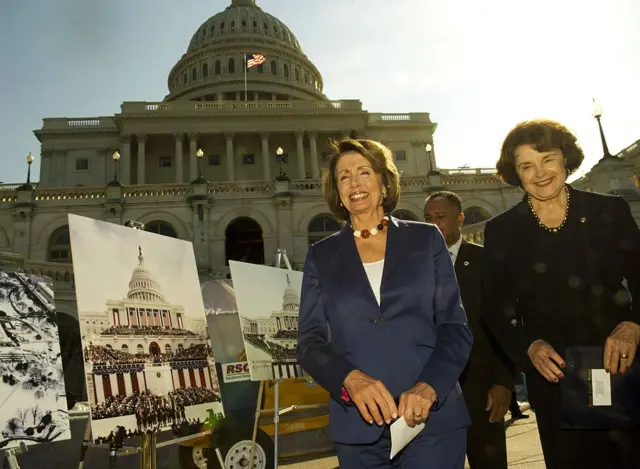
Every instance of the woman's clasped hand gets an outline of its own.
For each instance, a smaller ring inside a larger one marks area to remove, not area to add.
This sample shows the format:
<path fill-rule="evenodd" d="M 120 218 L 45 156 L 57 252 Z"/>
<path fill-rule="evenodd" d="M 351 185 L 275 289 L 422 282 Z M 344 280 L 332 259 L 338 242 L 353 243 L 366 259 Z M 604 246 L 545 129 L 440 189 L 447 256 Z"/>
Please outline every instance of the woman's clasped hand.
<path fill-rule="evenodd" d="M 402 416 L 409 427 L 424 423 L 428 418 L 430 410 L 437 397 L 434 389 L 426 383 L 419 382 L 409 390 L 401 395 L 397 407 L 391 394 L 380 380 L 375 379 L 358 370 L 354 370 L 345 378 L 344 385 L 352 401 L 358 409 L 364 420 L 371 424 L 376 423 L 377 425 L 390 424 L 392 420 Z"/>
<path fill-rule="evenodd" d="M 371 424 L 375 423 L 380 426 L 384 423 L 391 424 L 391 420 L 398 417 L 398 409 L 391 394 L 380 380 L 375 379 L 358 370 L 353 370 L 344 381 L 344 385 L 352 401 L 357 407 L 364 420 Z"/>

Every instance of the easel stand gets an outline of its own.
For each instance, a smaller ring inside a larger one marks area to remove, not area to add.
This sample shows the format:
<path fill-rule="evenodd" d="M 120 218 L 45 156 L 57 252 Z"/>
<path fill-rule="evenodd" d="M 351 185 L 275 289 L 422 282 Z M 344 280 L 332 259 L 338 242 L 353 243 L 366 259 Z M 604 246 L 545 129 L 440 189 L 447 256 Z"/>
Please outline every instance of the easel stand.
<path fill-rule="evenodd" d="M 23 453 L 28 451 L 26 444 L 22 441 L 19 446 L 9 449 L 4 451 L 5 457 L 10 469 L 20 469 L 16 456 Z"/>
<path fill-rule="evenodd" d="M 274 435 L 274 469 L 278 469 L 279 460 L 279 426 L 280 416 L 286 413 L 326 407 L 324 404 L 308 405 L 303 405 L 299 406 L 295 405 L 290 406 L 284 409 L 280 409 L 279 402 L 280 393 L 279 392 L 279 383 L 284 380 L 280 378 L 273 380 L 274 394 L 274 409 L 261 409 L 262 399 L 265 386 L 265 381 L 261 381 L 259 386 L 257 402 L 249 461 L 253 461 L 254 450 L 260 418 L 263 415 L 273 413 Z M 280 268 L 283 260 L 288 271 L 293 271 L 291 265 L 286 253 L 286 249 L 278 248 L 275 254 L 274 267 Z"/>

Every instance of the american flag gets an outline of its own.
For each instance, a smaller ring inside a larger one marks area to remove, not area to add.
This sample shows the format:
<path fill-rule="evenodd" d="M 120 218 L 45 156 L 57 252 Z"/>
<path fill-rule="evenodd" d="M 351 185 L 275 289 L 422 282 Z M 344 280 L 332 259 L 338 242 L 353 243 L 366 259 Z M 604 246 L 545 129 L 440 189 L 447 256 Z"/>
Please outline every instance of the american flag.
<path fill-rule="evenodd" d="M 247 54 L 246 60 L 247 62 L 247 68 L 251 68 L 252 67 L 257 66 L 265 62 L 265 60 L 266 60 L 264 55 L 259 53 L 257 54 Z"/>

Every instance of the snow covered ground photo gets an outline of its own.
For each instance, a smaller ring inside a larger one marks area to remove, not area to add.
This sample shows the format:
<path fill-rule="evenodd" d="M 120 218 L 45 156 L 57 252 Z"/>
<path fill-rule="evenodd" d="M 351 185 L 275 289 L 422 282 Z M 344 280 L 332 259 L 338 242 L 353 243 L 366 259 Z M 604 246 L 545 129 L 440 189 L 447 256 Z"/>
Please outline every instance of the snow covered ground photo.
<path fill-rule="evenodd" d="M 2 377 L 0 384 L 0 450 L 18 446 L 22 440 L 28 445 L 63 440 L 71 438 L 65 393 L 64 378 L 57 327 L 55 319 L 55 307 L 51 279 L 18 273 L 0 272 L 0 373 Z"/>

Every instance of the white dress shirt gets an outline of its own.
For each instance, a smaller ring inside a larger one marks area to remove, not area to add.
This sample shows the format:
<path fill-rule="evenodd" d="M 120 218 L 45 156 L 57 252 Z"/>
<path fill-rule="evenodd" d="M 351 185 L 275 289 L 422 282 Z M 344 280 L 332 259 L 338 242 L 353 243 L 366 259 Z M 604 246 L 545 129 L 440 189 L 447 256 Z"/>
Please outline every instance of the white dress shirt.
<path fill-rule="evenodd" d="M 460 237 L 456 243 L 448 248 L 449 251 L 451 255 L 453 263 L 455 264 L 462 242 L 462 237 Z"/>

